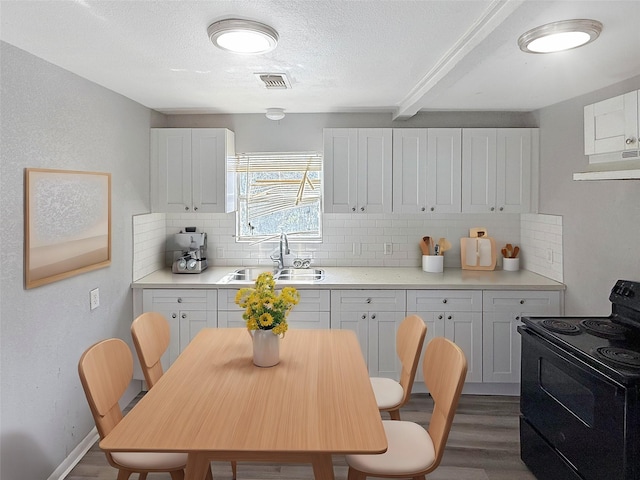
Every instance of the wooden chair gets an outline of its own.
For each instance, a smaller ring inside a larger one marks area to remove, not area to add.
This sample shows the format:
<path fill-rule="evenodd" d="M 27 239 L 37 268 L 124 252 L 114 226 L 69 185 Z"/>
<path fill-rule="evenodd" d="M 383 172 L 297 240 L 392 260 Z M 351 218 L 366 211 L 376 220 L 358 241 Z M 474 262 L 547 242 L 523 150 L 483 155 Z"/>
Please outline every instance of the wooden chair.
<path fill-rule="evenodd" d="M 148 388 L 151 389 L 163 374 L 163 368 L 161 362 L 162 356 L 168 348 L 170 340 L 170 327 L 168 322 L 164 316 L 157 312 L 146 312 L 137 317 L 133 322 L 131 326 L 131 332 L 134 344 L 137 354 Z"/>
<path fill-rule="evenodd" d="M 133 358 L 128 345 L 120 339 L 107 339 L 93 345 L 81 356 L 78 367 L 80 379 L 101 440 L 124 418 L 118 402 L 133 378 Z M 173 480 L 183 480 L 187 457 L 185 453 L 136 452 L 105 452 L 109 464 L 119 470 L 117 480 L 126 480 L 134 473 L 139 473 L 139 480 L 145 480 L 149 472 L 169 472 Z M 212 478 L 210 470 L 207 478 Z"/>
<path fill-rule="evenodd" d="M 410 315 L 403 320 L 399 326 L 396 338 L 396 351 L 401 363 L 401 373 L 399 382 L 389 378 L 372 377 L 371 382 L 379 409 L 383 411 L 388 411 L 392 420 L 400 420 L 400 409 L 409 401 L 427 329 L 423 320 L 418 315 Z"/>
<path fill-rule="evenodd" d="M 157 312 L 146 312 L 137 317 L 133 322 L 131 326 L 131 332 L 134 344 L 137 354 L 148 388 L 151 389 L 163 375 L 163 368 L 161 362 L 162 356 L 168 348 L 170 340 L 170 327 L 168 322 L 162 314 Z M 231 464 L 233 480 L 237 478 L 237 464 L 234 460 Z"/>
<path fill-rule="evenodd" d="M 424 480 L 426 475 L 436 469 L 441 461 L 467 372 L 467 361 L 461 349 L 451 341 L 442 337 L 436 337 L 427 346 L 423 363 L 424 379 L 434 401 L 432 416 L 427 430 L 418 424 L 405 421 L 382 421 L 388 441 L 388 451 L 379 455 L 347 455 L 346 460 L 349 467 L 347 480 L 364 480 L 368 476 L 394 478 L 411 478 L 415 480 Z"/>

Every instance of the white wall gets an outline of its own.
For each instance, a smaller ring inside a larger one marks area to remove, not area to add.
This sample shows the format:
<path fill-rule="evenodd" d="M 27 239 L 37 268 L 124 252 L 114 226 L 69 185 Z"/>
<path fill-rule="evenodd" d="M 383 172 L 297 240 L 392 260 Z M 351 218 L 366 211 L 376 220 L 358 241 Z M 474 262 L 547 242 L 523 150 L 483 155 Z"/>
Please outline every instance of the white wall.
<path fill-rule="evenodd" d="M 588 158 L 584 155 L 583 112 L 584 106 L 610 97 L 640 88 L 640 75 L 623 83 L 543 109 L 538 112 L 540 126 L 541 156 L 539 213 L 561 215 L 563 219 L 563 241 L 564 281 L 567 285 L 565 311 L 566 315 L 587 315 L 608 314 L 611 308 L 608 299 L 611 288 L 617 279 L 640 280 L 640 180 L 616 181 L 572 181 L 573 173 L 587 170 Z"/>
<path fill-rule="evenodd" d="M 0 420 L 1 464 L 0 477 L 4 480 L 42 480 L 48 478 L 94 426 L 77 374 L 77 363 L 83 351 L 97 340 L 113 336 L 128 339 L 132 313 L 131 277 L 132 273 L 132 215 L 149 212 L 149 150 L 148 131 L 153 119 L 161 119 L 148 109 L 5 43 L 0 43 L 0 54 L 2 79 L 0 101 L 1 120 L 0 185 L 0 264 L 2 268 L 0 282 L 1 415 Z M 24 170 L 28 167 L 112 172 L 112 264 L 108 267 L 29 290 L 23 288 L 23 197 Z M 89 308 L 89 290 L 100 288 L 100 307 L 92 312 Z"/>

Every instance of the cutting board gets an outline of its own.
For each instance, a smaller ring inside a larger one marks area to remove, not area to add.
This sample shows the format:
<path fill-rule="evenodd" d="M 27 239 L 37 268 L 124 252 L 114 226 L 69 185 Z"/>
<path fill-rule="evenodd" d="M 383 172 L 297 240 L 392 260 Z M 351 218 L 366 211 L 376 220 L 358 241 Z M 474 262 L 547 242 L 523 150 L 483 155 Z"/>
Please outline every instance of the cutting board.
<path fill-rule="evenodd" d="M 462 269 L 475 270 L 494 270 L 496 265 L 496 251 L 495 240 L 490 237 L 482 237 L 478 238 L 461 238 L 461 265 Z"/>

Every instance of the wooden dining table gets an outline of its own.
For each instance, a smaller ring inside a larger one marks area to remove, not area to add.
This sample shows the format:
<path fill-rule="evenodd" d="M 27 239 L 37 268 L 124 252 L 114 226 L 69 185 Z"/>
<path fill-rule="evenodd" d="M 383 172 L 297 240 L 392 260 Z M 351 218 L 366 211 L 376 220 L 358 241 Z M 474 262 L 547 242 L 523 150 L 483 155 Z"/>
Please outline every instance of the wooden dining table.
<path fill-rule="evenodd" d="M 188 452 L 185 480 L 204 480 L 212 460 L 225 460 L 286 463 L 311 463 L 316 480 L 334 480 L 332 455 L 353 454 L 376 454 L 386 452 L 387 442 L 361 349 L 354 332 L 350 330 L 289 330 L 280 343 L 280 362 L 271 368 L 256 367 L 252 361 L 252 340 L 247 330 L 239 328 L 211 328 L 200 331 L 156 384 L 100 443 L 102 449 L 108 451 L 137 451 Z"/>

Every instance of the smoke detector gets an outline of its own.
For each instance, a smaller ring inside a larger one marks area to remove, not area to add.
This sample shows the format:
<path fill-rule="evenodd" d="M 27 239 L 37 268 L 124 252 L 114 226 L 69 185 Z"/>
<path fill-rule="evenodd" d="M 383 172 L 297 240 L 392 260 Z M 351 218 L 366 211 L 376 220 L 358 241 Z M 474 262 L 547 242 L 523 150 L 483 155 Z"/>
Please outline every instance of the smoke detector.
<path fill-rule="evenodd" d="M 264 88 L 269 89 L 279 89 L 277 90 L 291 89 L 291 84 L 286 74 L 284 73 L 254 73 L 254 75 L 258 81 Z"/>

